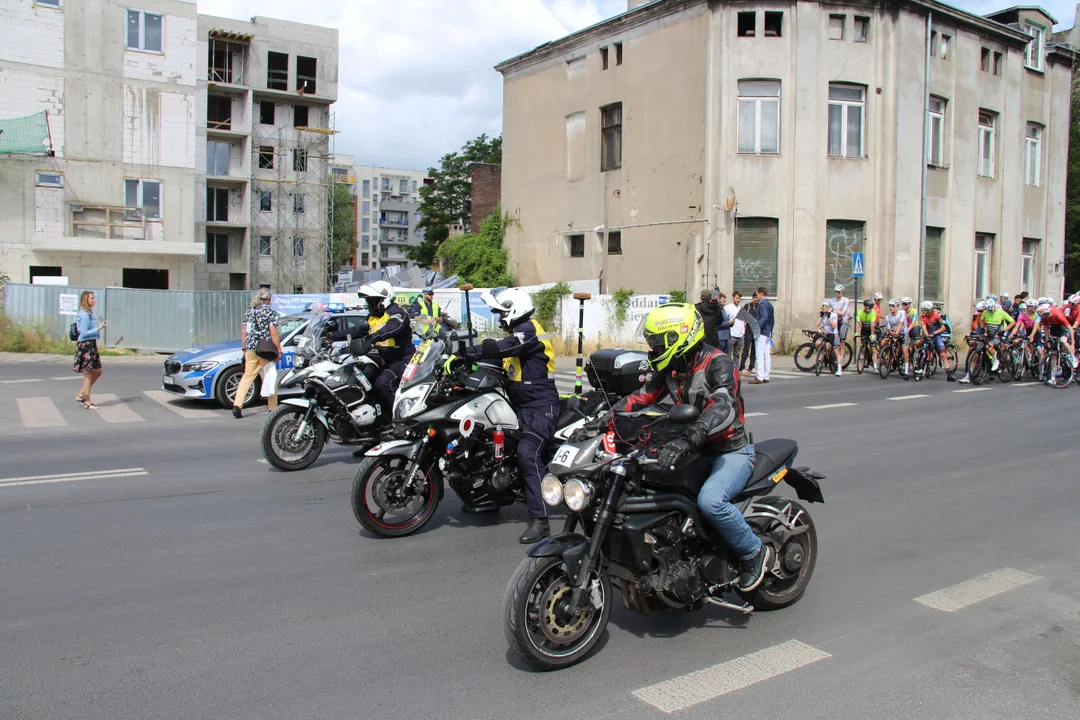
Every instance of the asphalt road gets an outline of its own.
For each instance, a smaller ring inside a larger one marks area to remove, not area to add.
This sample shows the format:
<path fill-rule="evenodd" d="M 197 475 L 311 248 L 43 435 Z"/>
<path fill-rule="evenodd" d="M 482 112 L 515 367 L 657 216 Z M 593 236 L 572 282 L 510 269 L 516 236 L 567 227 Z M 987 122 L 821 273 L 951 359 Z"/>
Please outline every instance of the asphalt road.
<path fill-rule="evenodd" d="M 1080 575 L 1075 414 L 1080 390 L 992 385 L 977 391 L 936 379 L 920 383 L 862 377 L 778 377 L 768 385 L 746 388 L 748 424 L 757 439 L 791 436 L 800 442 L 800 461 L 824 473 L 825 504 L 811 507 L 821 545 L 816 574 L 805 597 L 791 609 L 743 617 L 719 609 L 644 618 L 617 607 L 598 652 L 576 668 L 549 674 L 530 673 L 509 658 L 500 619 L 505 585 L 524 552 L 517 542 L 525 510 L 516 506 L 495 517 L 462 515 L 451 495 L 426 530 L 413 538 L 380 541 L 364 535 L 350 513 L 348 492 L 355 461 L 337 447 L 308 471 L 285 475 L 260 462 L 257 440 L 263 409 L 237 422 L 220 410 L 185 417 L 143 392 L 157 390 L 157 367 L 108 368 L 98 389 L 111 422 L 74 404 L 77 381 L 62 380 L 66 367 L 0 366 L 0 718 L 7 720 L 199 718 L 659 718 L 666 714 L 633 692 L 682 677 L 669 696 L 686 698 L 686 688 L 707 689 L 703 700 L 677 713 L 682 718 L 1080 718 Z M 52 420 L 27 428 L 26 417 Z"/>

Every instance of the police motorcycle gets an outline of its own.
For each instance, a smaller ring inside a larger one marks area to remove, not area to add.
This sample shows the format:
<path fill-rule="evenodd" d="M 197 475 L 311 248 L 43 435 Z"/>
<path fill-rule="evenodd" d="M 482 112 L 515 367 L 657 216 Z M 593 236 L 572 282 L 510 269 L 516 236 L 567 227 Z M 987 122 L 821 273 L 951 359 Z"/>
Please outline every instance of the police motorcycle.
<path fill-rule="evenodd" d="M 366 320 L 361 319 L 347 336 L 340 329 L 336 336 L 330 330 L 343 324 L 334 320 L 334 314 L 319 308 L 315 313 L 299 340 L 292 369 L 279 381 L 279 390 L 297 386 L 303 386 L 302 396 L 286 398 L 266 417 L 261 430 L 262 451 L 269 464 L 282 471 L 302 470 L 314 463 L 329 440 L 348 446 L 370 447 L 376 444 L 388 423 L 372 393 L 373 383 L 384 367 L 376 351 L 360 354 L 368 329 Z"/>
<path fill-rule="evenodd" d="M 504 599 L 504 629 L 511 651 L 529 666 L 546 671 L 567 667 L 583 660 L 601 638 L 612 610 L 612 586 L 618 587 L 625 609 L 645 614 L 661 611 L 691 611 L 710 604 L 743 613 L 784 608 L 799 600 L 808 585 L 817 560 L 818 544 L 814 522 L 802 503 L 774 493 L 781 480 L 793 487 L 800 501 L 823 502 L 818 473 L 793 466 L 798 449 L 795 441 L 778 439 L 756 443 L 756 468 L 745 489 L 732 500 L 756 535 L 775 551 L 773 563 L 761 584 L 737 603 L 726 598 L 737 588 L 739 561 L 730 555 L 709 522 L 700 516 L 696 498 L 710 471 L 709 459 L 695 452 L 686 455 L 673 469 L 657 467 L 658 448 L 678 436 L 701 415 L 694 405 L 682 404 L 615 413 L 613 431 L 607 433 L 607 423 L 588 423 L 557 450 L 542 481 L 543 500 L 552 507 L 564 504 L 570 510 L 563 532 L 533 545 L 510 579 Z"/>
<path fill-rule="evenodd" d="M 369 450 L 356 472 L 352 488 L 352 509 L 359 524 L 378 537 L 403 537 L 417 532 L 431 519 L 443 497 L 445 483 L 459 496 L 467 512 L 487 512 L 525 500 L 524 484 L 515 455 L 522 433 L 521 422 L 507 395 L 508 377 L 502 367 L 481 362 L 474 365 L 460 363 L 447 374 L 443 365 L 456 342 L 464 355 L 465 341 L 475 334 L 471 331 L 442 333 L 421 343 L 404 372 L 394 401 L 392 439 Z M 547 456 L 576 429 L 582 427 L 589 418 L 607 409 L 616 398 L 599 388 L 577 397 L 563 398 L 554 442 L 547 449 Z"/>

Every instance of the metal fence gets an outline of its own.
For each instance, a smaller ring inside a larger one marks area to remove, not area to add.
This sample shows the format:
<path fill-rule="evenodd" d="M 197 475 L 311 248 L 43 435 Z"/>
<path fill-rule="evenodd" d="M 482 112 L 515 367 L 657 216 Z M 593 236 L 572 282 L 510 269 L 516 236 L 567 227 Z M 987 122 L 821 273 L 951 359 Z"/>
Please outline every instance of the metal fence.
<path fill-rule="evenodd" d="M 97 296 L 96 316 L 109 321 L 109 326 L 102 332 L 102 344 L 108 347 L 121 347 L 152 351 L 171 352 L 194 345 L 238 339 L 243 313 L 250 304 L 253 294 L 247 291 L 179 291 L 16 284 L 8 283 L 4 288 L 4 314 L 20 323 L 41 327 L 57 338 L 65 336 L 75 316 L 60 314 L 60 295 L 80 295 L 85 290 L 92 290 Z"/>

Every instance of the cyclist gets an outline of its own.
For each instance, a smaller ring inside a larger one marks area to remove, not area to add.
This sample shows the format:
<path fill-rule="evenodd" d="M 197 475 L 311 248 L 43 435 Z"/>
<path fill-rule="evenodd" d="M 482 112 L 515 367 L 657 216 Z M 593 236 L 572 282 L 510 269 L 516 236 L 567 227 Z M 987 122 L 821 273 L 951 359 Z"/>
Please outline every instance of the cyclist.
<path fill-rule="evenodd" d="M 849 310 L 850 300 L 844 296 L 845 286 L 838 284 L 834 287 L 835 297 L 831 302 L 833 310 L 836 314 L 839 324 L 839 339 L 841 343 L 846 340 L 849 327 L 849 322 L 851 314 Z"/>
<path fill-rule="evenodd" d="M 1025 340 L 1031 343 L 1038 353 L 1040 364 L 1045 355 L 1045 350 L 1042 338 L 1042 330 L 1038 326 L 1038 317 L 1036 313 L 1036 306 L 1034 302 L 1028 303 L 1021 301 L 1015 304 L 1018 310 L 1016 330 L 1014 334 L 1014 344 L 1019 345 Z"/>
<path fill-rule="evenodd" d="M 1045 328 L 1050 336 L 1058 339 L 1068 352 L 1068 361 L 1071 367 L 1076 368 L 1077 362 L 1075 355 L 1075 333 L 1068 319 L 1062 310 L 1049 303 L 1045 303 L 1037 306 L 1038 323 L 1040 327 Z"/>
<path fill-rule="evenodd" d="M 970 329 L 970 336 L 973 338 L 983 335 L 982 322 L 982 315 L 986 308 L 986 301 L 978 301 L 975 306 L 975 312 L 971 320 Z M 965 360 L 965 369 L 970 368 L 970 361 L 973 351 L 970 347 Z M 970 373 L 968 369 L 963 378 L 958 381 L 959 383 L 966 384 L 970 382 Z"/>
<path fill-rule="evenodd" d="M 910 296 L 905 296 L 900 299 L 902 309 L 907 319 L 904 332 L 903 343 L 904 368 L 901 374 L 904 379 L 908 379 L 910 371 L 911 345 L 911 337 L 918 332 L 917 323 L 918 318 L 915 309 L 911 307 L 913 301 Z"/>
<path fill-rule="evenodd" d="M 874 292 L 873 299 L 874 310 L 879 320 L 878 330 L 879 340 L 883 329 L 881 322 L 886 313 L 883 306 L 884 298 L 882 292 Z"/>
<path fill-rule="evenodd" d="M 842 376 L 841 344 L 839 333 L 839 320 L 832 302 L 827 299 L 822 302 L 818 326 L 818 330 L 822 333 L 822 337 L 815 341 L 815 348 L 819 348 L 822 341 L 831 343 L 836 357 L 836 377 Z"/>
<path fill-rule="evenodd" d="M 946 339 L 947 325 L 942 315 L 935 307 L 931 301 L 923 301 L 920 306 L 921 312 L 920 322 L 922 333 L 926 335 L 925 341 L 933 342 L 939 356 L 942 366 L 946 371 L 948 382 L 955 382 L 954 374 L 954 368 L 949 368 L 948 357 L 946 350 Z M 916 347 L 921 347 L 923 340 L 919 339 Z"/>
<path fill-rule="evenodd" d="M 996 372 L 1001 364 L 997 354 L 997 349 L 1001 342 L 1002 338 L 1008 334 L 1015 324 L 1014 320 L 1004 311 L 999 308 L 996 300 L 987 300 L 985 309 L 981 318 L 982 326 L 988 340 L 987 351 L 990 355 L 992 360 L 991 372 Z"/>
<path fill-rule="evenodd" d="M 856 313 L 856 328 L 863 344 L 869 344 L 872 350 L 873 370 L 878 370 L 879 315 L 875 309 L 874 301 L 866 298 L 863 302 L 863 308 Z"/>
<path fill-rule="evenodd" d="M 1068 299 L 1069 307 L 1069 311 L 1066 312 L 1066 316 L 1070 319 L 1072 328 L 1075 330 L 1080 324 L 1080 293 L 1073 293 Z"/>

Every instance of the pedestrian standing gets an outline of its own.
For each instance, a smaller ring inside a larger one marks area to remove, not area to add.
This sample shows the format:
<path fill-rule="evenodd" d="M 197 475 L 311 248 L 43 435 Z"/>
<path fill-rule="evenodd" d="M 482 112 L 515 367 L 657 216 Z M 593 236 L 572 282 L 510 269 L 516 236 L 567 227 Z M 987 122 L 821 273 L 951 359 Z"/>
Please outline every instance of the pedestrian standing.
<path fill-rule="evenodd" d="M 760 330 L 756 319 L 750 312 L 750 302 L 747 305 L 739 308 L 735 319 L 744 323 L 744 342 L 741 360 L 745 360 L 749 353 L 748 346 L 752 347 L 757 341 L 760 335 Z M 733 298 L 736 303 L 741 299 L 741 294 L 736 291 L 733 295 Z M 732 358 L 736 362 L 736 357 L 733 353 Z M 742 372 L 743 368 L 739 366 L 739 371 Z M 737 361 L 735 365 L 740 365 Z"/>
<path fill-rule="evenodd" d="M 772 336 L 775 322 L 774 309 L 770 302 L 766 297 L 766 288 L 758 287 L 754 295 L 757 306 L 756 318 L 758 323 L 760 334 L 756 342 L 757 357 L 756 362 L 756 377 L 750 384 L 768 383 L 771 371 Z"/>
<path fill-rule="evenodd" d="M 78 336 L 73 371 L 83 374 L 83 381 L 80 393 L 76 397 L 77 402 L 81 402 L 87 410 L 96 410 L 100 409 L 91 401 L 91 388 L 102 375 L 102 366 L 97 344 L 100 337 L 100 331 L 108 326 L 108 321 L 103 319 L 99 323 L 95 316 L 96 296 L 92 291 L 83 291 L 80 296 L 79 305 L 80 309 L 76 317 Z"/>
<path fill-rule="evenodd" d="M 712 292 L 706 289 L 701 291 L 701 302 L 696 304 L 696 308 L 703 319 L 706 342 L 711 345 L 717 341 L 718 333 L 717 329 L 718 325 L 718 318 L 722 311 L 720 307 L 712 297 Z"/>
<path fill-rule="evenodd" d="M 742 353 L 746 328 L 744 321 L 736 319 L 741 311 L 737 303 L 740 297 L 737 291 L 732 294 L 732 302 L 728 304 L 724 307 L 725 314 L 731 323 L 728 353 L 737 367 Z"/>
<path fill-rule="evenodd" d="M 732 321 L 727 315 L 725 307 L 727 303 L 727 296 L 723 293 L 718 291 L 717 298 L 717 332 L 718 348 L 726 353 L 729 349 Z"/>
<path fill-rule="evenodd" d="M 746 345 L 749 349 L 743 351 L 747 361 L 748 372 L 752 374 L 756 373 L 757 343 L 757 339 L 761 333 L 753 335 L 754 339 L 752 342 L 747 341 Z M 757 312 L 758 304 L 756 298 L 756 293 L 751 295 L 751 299 L 744 308 L 756 322 L 757 320 Z"/>
<path fill-rule="evenodd" d="M 235 418 L 241 418 L 244 399 L 262 369 L 270 362 L 277 362 L 281 356 L 281 346 L 278 328 L 278 314 L 271 306 L 271 291 L 267 288 L 261 288 L 253 299 L 251 306 L 245 313 L 241 330 L 241 342 L 244 353 L 245 371 L 236 390 L 232 413 Z M 277 406 L 278 399 L 276 392 L 268 398 L 268 408 L 273 411 Z"/>

